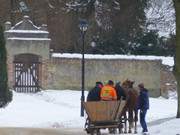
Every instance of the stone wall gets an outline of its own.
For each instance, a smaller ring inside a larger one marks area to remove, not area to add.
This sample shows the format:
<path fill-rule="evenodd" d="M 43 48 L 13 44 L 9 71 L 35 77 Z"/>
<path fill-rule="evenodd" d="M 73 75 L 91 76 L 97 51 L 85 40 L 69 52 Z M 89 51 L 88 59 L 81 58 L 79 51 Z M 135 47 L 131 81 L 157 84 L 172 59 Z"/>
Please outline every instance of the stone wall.
<path fill-rule="evenodd" d="M 13 58 L 15 55 L 22 54 L 33 54 L 41 56 L 44 59 L 48 59 L 49 57 L 49 44 L 50 40 L 25 40 L 17 39 L 15 40 L 11 39 L 7 39 L 6 42 L 6 49 L 8 50 L 7 52 L 9 56 Z"/>
<path fill-rule="evenodd" d="M 96 81 L 101 81 L 105 82 L 110 79 L 114 80 L 115 81 L 121 81 L 121 82 L 128 78 L 135 81 L 135 87 L 136 87 L 138 83 L 143 82 L 148 89 L 149 89 L 152 96 L 159 96 L 160 94 L 161 64 L 161 60 L 138 60 L 116 59 L 86 59 L 85 62 L 85 89 L 89 89 L 93 87 Z M 43 88 L 48 89 L 71 89 L 80 90 L 81 88 L 81 59 L 75 58 L 51 58 L 48 63 L 46 69 L 46 73 L 47 75 L 44 81 L 48 83 L 46 83 L 47 85 Z"/>
<path fill-rule="evenodd" d="M 177 89 L 177 85 L 175 77 L 173 74 L 172 69 L 173 71 L 172 67 L 166 65 L 162 65 L 161 70 L 161 96 L 168 98 L 168 92 L 171 91 L 176 91 Z"/>

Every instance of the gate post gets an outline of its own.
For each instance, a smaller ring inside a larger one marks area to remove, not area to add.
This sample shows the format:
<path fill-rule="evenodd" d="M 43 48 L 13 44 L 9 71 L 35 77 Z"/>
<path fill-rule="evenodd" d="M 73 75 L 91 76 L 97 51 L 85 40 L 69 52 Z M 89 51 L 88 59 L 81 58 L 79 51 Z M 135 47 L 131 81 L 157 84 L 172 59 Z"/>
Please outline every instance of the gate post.
<path fill-rule="evenodd" d="M 14 61 L 16 56 L 21 55 L 33 55 L 38 56 L 38 61 L 41 62 L 43 63 L 41 64 L 46 64 L 42 61 L 46 61 L 47 62 L 49 59 L 50 42 L 51 40 L 49 37 L 49 33 L 47 30 L 47 25 L 44 25 L 43 23 L 42 27 L 38 27 L 34 25 L 28 16 L 24 16 L 23 20 L 16 24 L 12 27 L 10 22 L 5 23 L 5 27 L 6 29 L 5 33 L 6 41 L 7 59 L 8 69 L 8 73 L 9 81 L 8 79 L 9 87 L 12 89 L 15 83 L 14 74 L 15 76 L 13 62 Z M 45 74 L 44 69 L 40 69 L 38 70 L 42 71 L 42 75 L 40 72 L 39 80 L 42 88 L 46 87 L 46 84 L 42 81 L 46 80 L 43 78 L 47 75 L 43 75 Z M 44 68 L 45 66 L 41 65 L 43 66 L 38 66 Z"/>

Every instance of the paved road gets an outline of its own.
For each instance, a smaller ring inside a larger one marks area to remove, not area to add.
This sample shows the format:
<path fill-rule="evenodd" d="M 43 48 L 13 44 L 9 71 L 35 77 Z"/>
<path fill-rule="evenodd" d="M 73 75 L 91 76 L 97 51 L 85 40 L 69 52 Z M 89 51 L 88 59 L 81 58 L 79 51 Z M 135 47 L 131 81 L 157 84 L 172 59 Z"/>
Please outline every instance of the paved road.
<path fill-rule="evenodd" d="M 86 133 L 81 129 L 64 129 L 66 128 L 60 129 L 51 129 L 35 128 L 11 128 L 5 127 L 7 128 L 0 128 L 0 135 L 86 135 Z"/>
<path fill-rule="evenodd" d="M 0 135 L 86 135 L 88 134 L 84 131 L 83 130 L 83 129 L 78 128 L 74 129 L 66 128 L 58 129 L 60 128 L 56 129 L 51 129 L 35 128 L 13 128 L 9 127 L 11 128 L 6 127 L 6 128 L 1 127 L 0 130 Z M 102 133 L 102 135 L 109 135 L 105 130 L 105 133 Z M 128 135 L 127 133 L 126 135 Z"/>

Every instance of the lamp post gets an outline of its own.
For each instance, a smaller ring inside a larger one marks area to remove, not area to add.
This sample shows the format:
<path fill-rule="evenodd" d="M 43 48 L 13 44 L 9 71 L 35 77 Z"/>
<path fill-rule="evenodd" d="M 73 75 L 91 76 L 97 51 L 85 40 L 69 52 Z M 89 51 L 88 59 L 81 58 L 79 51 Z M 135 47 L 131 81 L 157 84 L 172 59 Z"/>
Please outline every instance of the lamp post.
<path fill-rule="evenodd" d="M 85 65 L 84 54 L 84 50 L 85 46 L 84 48 L 85 42 L 85 34 L 87 30 L 88 26 L 87 21 L 85 20 L 80 20 L 79 27 L 81 32 L 82 40 L 82 58 L 81 62 L 82 66 L 82 76 L 81 80 L 82 78 L 81 87 L 81 117 L 85 116 L 84 115 L 84 110 L 83 103 L 85 99 L 84 92 L 84 90 L 85 86 L 84 88 L 85 76 Z"/>

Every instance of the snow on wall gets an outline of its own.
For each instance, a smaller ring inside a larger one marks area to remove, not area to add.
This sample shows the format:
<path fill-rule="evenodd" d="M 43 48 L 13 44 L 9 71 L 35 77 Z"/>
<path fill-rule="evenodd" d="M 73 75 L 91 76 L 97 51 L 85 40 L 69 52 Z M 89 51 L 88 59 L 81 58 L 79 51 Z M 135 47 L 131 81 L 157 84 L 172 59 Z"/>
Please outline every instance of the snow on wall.
<path fill-rule="evenodd" d="M 140 56 L 136 55 L 138 56 L 132 55 L 100 55 L 85 54 L 85 58 L 88 59 L 129 59 L 144 60 L 162 60 L 162 64 L 170 66 L 173 66 L 174 64 L 174 58 L 172 57 L 156 56 Z M 52 57 L 67 58 L 77 58 L 81 59 L 82 58 L 82 54 L 78 54 L 74 53 L 75 54 L 67 53 L 54 53 L 53 52 Z"/>

